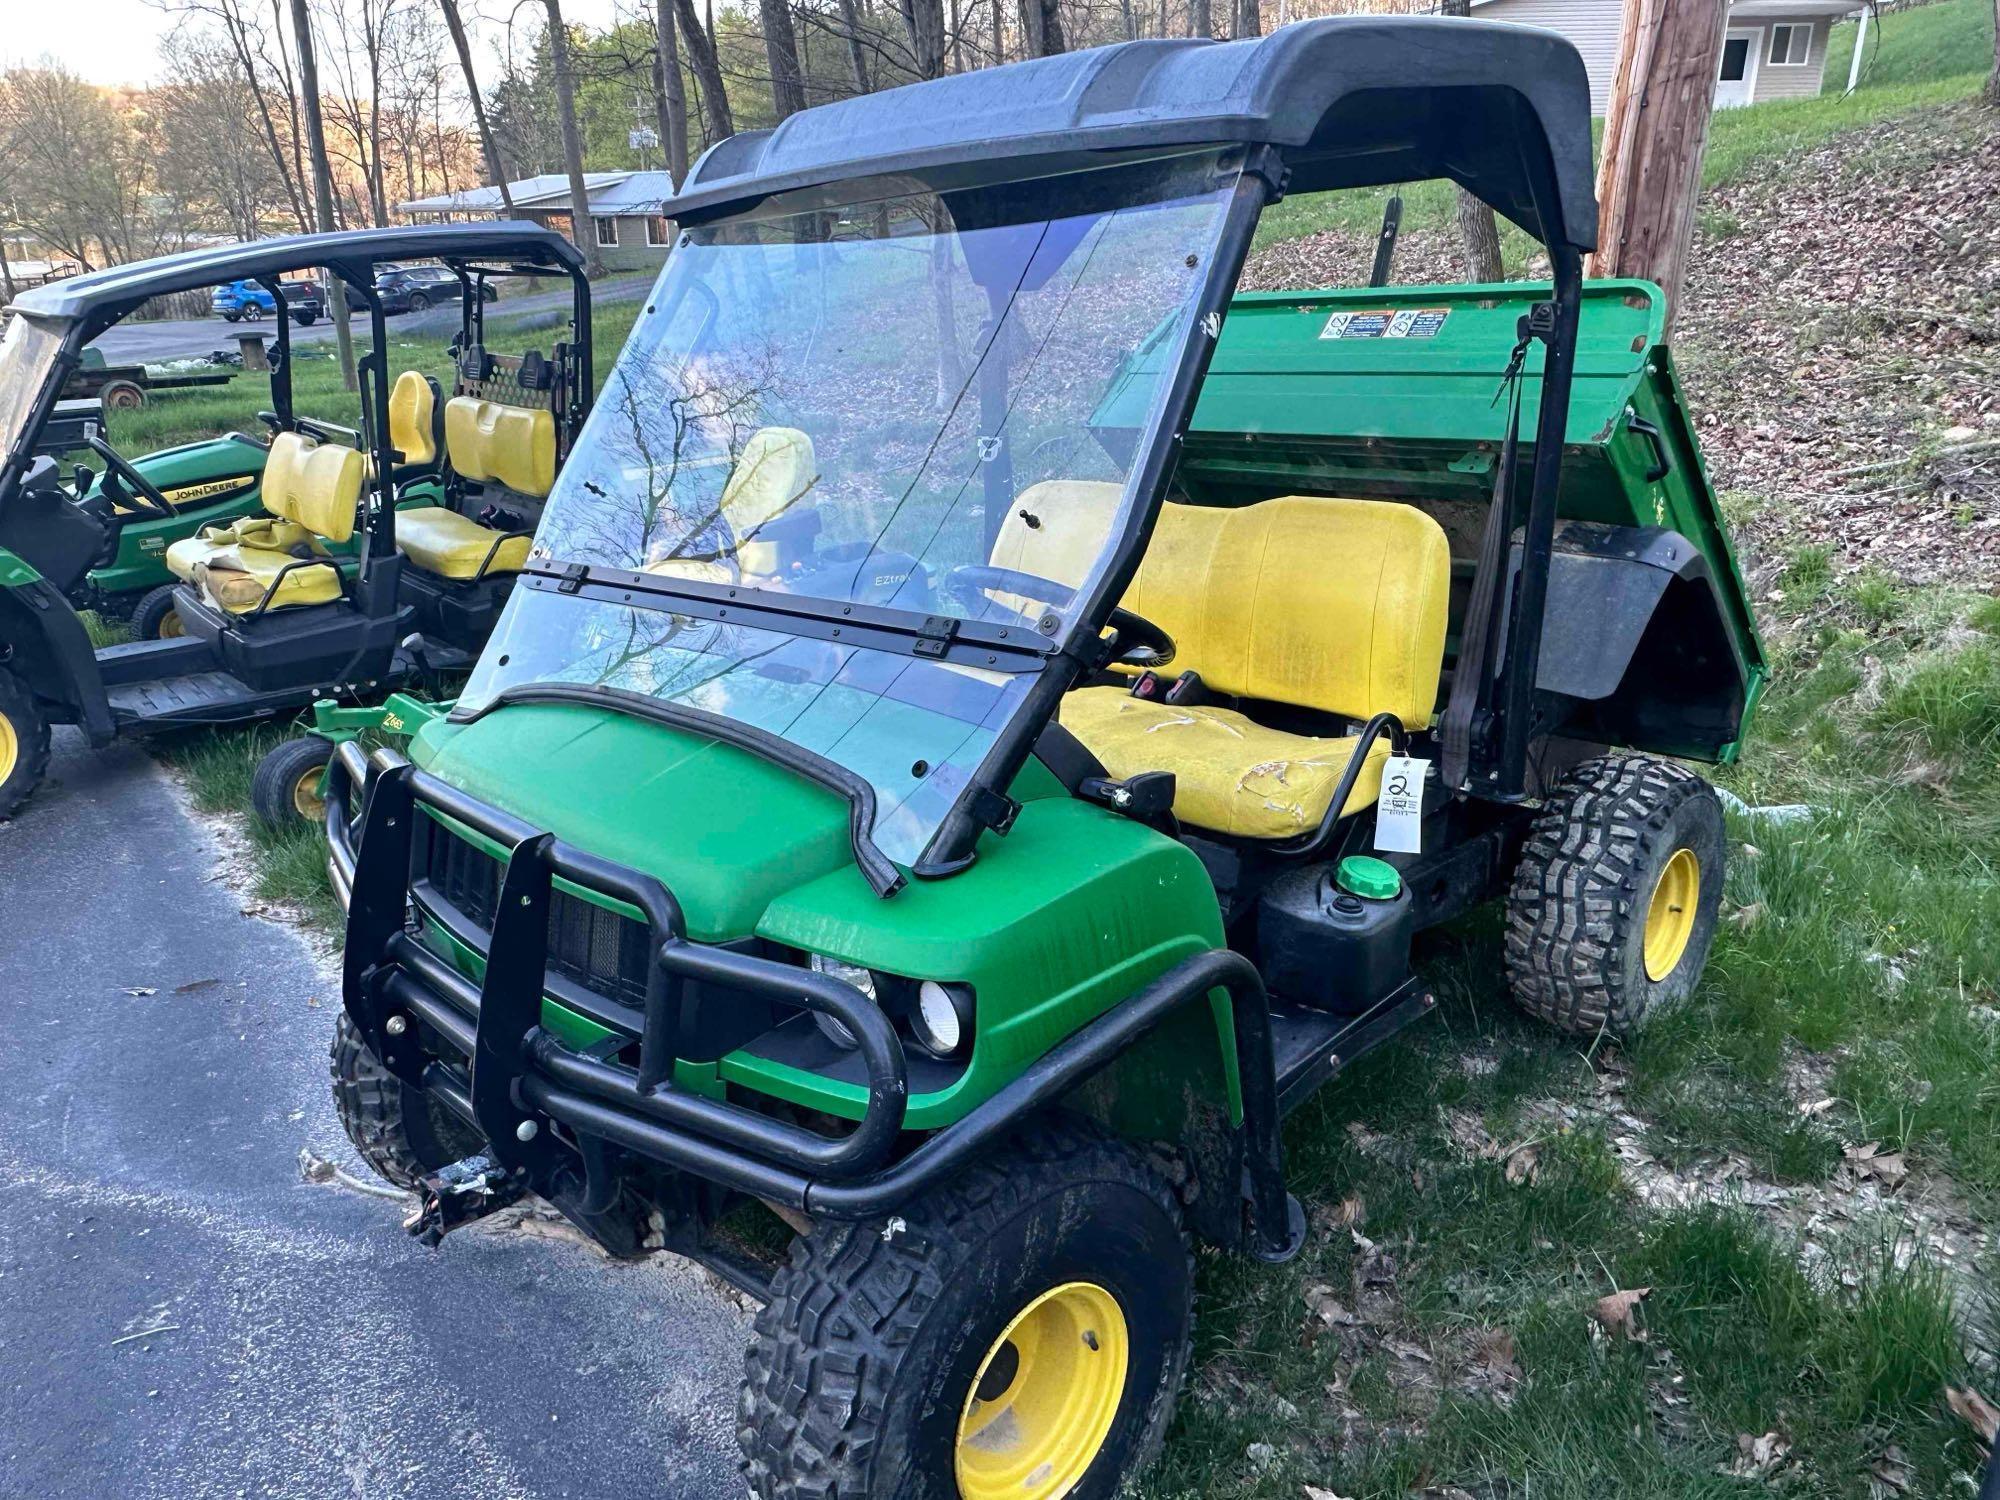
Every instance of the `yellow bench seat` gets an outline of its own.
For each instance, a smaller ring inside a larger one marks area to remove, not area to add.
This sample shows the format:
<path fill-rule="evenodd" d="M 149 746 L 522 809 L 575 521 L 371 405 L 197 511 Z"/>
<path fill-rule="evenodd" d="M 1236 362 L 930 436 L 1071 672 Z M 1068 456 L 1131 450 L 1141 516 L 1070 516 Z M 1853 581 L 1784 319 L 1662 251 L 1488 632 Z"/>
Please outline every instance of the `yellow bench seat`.
<path fill-rule="evenodd" d="M 395 520 L 397 545 L 420 569 L 449 579 L 468 580 L 476 577 L 503 533 L 446 507 L 415 507 L 399 511 Z M 525 563 L 532 539 L 523 535 L 501 543 L 486 571 L 487 575 L 517 573 Z"/>

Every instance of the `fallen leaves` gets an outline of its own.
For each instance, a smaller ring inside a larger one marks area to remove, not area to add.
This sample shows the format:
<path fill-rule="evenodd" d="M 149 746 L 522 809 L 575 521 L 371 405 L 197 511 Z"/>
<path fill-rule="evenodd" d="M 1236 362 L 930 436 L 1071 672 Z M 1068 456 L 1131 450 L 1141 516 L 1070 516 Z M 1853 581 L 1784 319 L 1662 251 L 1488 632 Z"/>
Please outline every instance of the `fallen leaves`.
<path fill-rule="evenodd" d="M 1967 1423 L 1990 1449 L 2000 1435 L 2000 1410 L 1977 1390 L 1967 1387 L 1947 1387 L 1945 1395 L 1949 1409 Z"/>
<path fill-rule="evenodd" d="M 1617 1291 L 1596 1300 L 1588 1314 L 1606 1335 L 1622 1334 L 1628 1341 L 1643 1342 L 1646 1336 L 1637 1321 L 1638 1308 L 1652 1294 L 1651 1286 Z"/>
<path fill-rule="evenodd" d="M 1791 1448 L 1790 1443 L 1776 1431 L 1768 1431 L 1760 1435 L 1740 1434 L 1737 1439 L 1736 1454 L 1730 1461 L 1717 1466 L 1717 1471 L 1729 1477 L 1769 1481 L 1787 1466 Z"/>
<path fill-rule="evenodd" d="M 1883 1153 L 1877 1140 L 1860 1145 L 1851 1145 L 1844 1148 L 1843 1157 L 1858 1179 L 1878 1181 L 1885 1189 L 1892 1191 L 1901 1185 L 1908 1175 L 1908 1167 L 1904 1155 L 1900 1152 Z"/>

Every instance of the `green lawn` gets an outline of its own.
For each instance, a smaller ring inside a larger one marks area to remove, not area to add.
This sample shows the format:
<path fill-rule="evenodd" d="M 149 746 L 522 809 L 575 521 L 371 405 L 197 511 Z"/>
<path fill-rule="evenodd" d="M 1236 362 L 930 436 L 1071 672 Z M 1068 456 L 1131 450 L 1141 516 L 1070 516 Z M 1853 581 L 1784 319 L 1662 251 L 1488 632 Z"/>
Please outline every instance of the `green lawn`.
<path fill-rule="evenodd" d="M 1983 70 L 1992 66 L 1994 10 L 1991 0 L 1937 0 L 1933 3 L 1890 13 L 1870 21 L 1860 87 L 1871 88 L 1931 81 Z M 1836 94 L 1845 91 L 1858 25 L 1845 20 L 1831 28 L 1823 91 Z"/>

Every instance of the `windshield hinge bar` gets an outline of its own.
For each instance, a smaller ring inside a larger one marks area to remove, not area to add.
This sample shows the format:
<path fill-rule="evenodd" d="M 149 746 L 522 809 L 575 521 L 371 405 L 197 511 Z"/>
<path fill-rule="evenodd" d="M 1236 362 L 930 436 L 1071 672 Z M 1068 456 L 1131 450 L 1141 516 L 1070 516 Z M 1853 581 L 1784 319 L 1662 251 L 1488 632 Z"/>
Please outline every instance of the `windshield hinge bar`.
<path fill-rule="evenodd" d="M 912 647 L 913 653 L 919 656 L 938 658 L 944 657 L 958 633 L 959 621 L 951 616 L 928 615 L 924 618 Z"/>

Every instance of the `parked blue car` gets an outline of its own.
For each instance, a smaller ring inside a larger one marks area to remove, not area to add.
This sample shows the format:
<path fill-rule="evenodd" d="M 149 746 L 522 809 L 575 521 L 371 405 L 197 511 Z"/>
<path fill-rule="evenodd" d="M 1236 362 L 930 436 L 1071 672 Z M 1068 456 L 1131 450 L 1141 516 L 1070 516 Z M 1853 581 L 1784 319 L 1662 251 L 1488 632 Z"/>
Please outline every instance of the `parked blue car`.
<path fill-rule="evenodd" d="M 275 312 L 277 302 L 269 290 L 254 281 L 238 280 L 214 288 L 211 295 L 211 311 L 232 323 L 244 320 L 256 321 Z M 287 282 L 284 287 L 288 309 L 293 320 L 302 325 L 310 325 L 325 315 L 325 302 L 318 288 L 310 282 Z"/>

